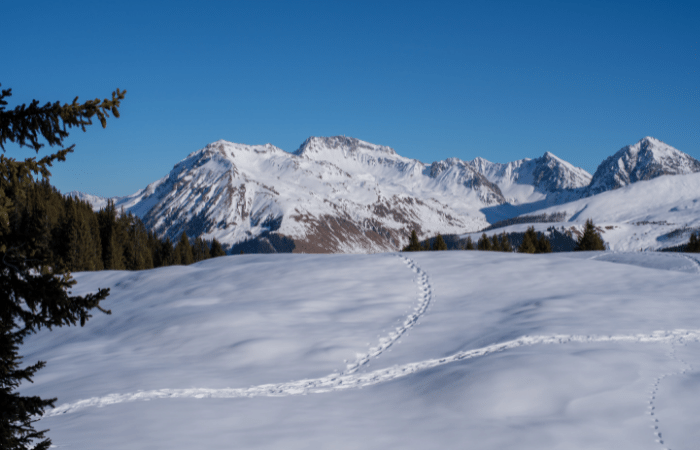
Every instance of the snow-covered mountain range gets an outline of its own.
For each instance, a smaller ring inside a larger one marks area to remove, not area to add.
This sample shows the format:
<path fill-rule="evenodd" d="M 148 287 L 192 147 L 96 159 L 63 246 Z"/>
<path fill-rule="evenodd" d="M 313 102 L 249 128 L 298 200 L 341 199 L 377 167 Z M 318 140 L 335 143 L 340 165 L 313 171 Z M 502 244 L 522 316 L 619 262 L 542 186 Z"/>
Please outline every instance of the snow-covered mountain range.
<path fill-rule="evenodd" d="M 496 221 L 572 203 L 632 184 L 666 175 L 700 173 L 700 162 L 654 138 L 648 137 L 633 145 L 625 147 L 603 162 L 593 176 L 548 152 L 536 159 L 524 159 L 504 164 L 490 162 L 482 158 L 466 161 L 453 158 L 428 164 L 400 156 L 391 148 L 343 136 L 309 138 L 292 154 L 269 144 L 255 146 L 217 141 L 193 153 L 177 164 L 168 175 L 132 195 L 114 199 L 117 208 L 134 213 L 161 236 L 176 240 L 183 231 L 192 237 L 217 238 L 233 252 L 334 252 L 357 253 L 397 250 L 406 243 L 411 230 L 416 230 L 420 237 L 476 232 Z M 70 193 L 90 202 L 97 210 L 105 205 L 106 199 L 78 193 Z M 589 218 L 573 213 L 568 216 L 571 221 Z"/>
<path fill-rule="evenodd" d="M 498 186 L 507 202 L 513 204 L 520 204 L 529 203 L 544 199 L 552 194 L 570 191 L 577 191 L 588 186 L 592 178 L 590 174 L 584 170 L 574 166 L 547 151 L 542 157 L 534 159 L 523 159 L 503 164 L 490 162 L 480 157 L 468 162 L 468 165 Z"/>
<path fill-rule="evenodd" d="M 600 164 L 595 173 L 588 189 L 590 195 L 623 187 L 635 182 L 649 180 L 664 175 L 676 175 L 700 172 L 700 162 L 686 154 L 652 137 L 647 137 L 634 144 L 623 148 Z"/>

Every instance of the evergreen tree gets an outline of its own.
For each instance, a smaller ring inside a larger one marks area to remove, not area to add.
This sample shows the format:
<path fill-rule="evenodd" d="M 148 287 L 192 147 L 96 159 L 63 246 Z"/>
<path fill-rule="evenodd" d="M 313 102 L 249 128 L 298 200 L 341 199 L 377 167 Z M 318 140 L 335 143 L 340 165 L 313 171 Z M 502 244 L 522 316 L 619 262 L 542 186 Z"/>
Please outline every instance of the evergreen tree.
<path fill-rule="evenodd" d="M 123 248 L 126 270 L 142 270 L 149 269 L 154 267 L 153 257 L 148 242 L 149 236 L 144 224 L 139 218 L 130 213 L 121 217 L 126 217 L 122 226 L 126 228 L 126 238 L 124 242 Z"/>
<path fill-rule="evenodd" d="M 226 253 L 223 248 L 223 247 L 219 241 L 214 238 L 213 238 L 211 242 L 210 253 L 212 258 L 214 258 L 227 255 L 226 254 Z"/>
<path fill-rule="evenodd" d="M 162 243 L 161 243 L 154 231 L 148 231 L 147 236 L 147 244 L 151 258 L 153 262 L 153 267 L 159 267 L 163 266 L 162 262 L 161 247 Z"/>
<path fill-rule="evenodd" d="M 492 250 L 491 242 L 488 236 L 484 233 L 483 233 L 481 237 L 477 243 L 477 249 L 487 251 Z"/>
<path fill-rule="evenodd" d="M 685 252 L 693 252 L 695 253 L 700 252 L 700 238 L 697 233 L 692 233 L 690 236 L 688 244 L 687 243 Z"/>
<path fill-rule="evenodd" d="M 67 199 L 65 218 L 63 228 L 63 238 L 61 242 L 64 248 L 63 254 L 66 265 L 69 270 L 73 271 L 92 270 L 85 267 L 89 265 L 87 260 L 86 243 L 86 235 L 89 235 L 89 230 L 86 230 L 78 215 L 77 207 L 71 199 Z"/>
<path fill-rule="evenodd" d="M 509 239 L 506 233 L 504 232 L 503 232 L 500 237 L 500 243 L 501 251 L 506 252 L 512 252 L 513 248 Z"/>
<path fill-rule="evenodd" d="M 443 238 L 439 232 L 437 236 L 435 239 L 433 246 L 433 250 L 438 251 L 440 251 L 447 250 L 447 246 Z"/>
<path fill-rule="evenodd" d="M 86 269 L 89 270 L 103 270 L 104 268 L 102 254 L 102 247 L 100 237 L 99 223 L 97 214 L 93 211 L 91 206 L 86 202 L 79 202 L 79 211 L 81 210 L 89 229 L 91 244 L 88 250 L 89 254 L 88 259 L 91 265 L 95 269 Z"/>
<path fill-rule="evenodd" d="M 42 273 L 50 273 L 50 268 L 54 265 L 64 268 L 63 261 L 60 257 L 54 236 L 58 234 L 52 226 L 53 217 L 49 212 L 52 208 L 48 200 L 38 188 L 29 180 L 17 180 L 17 190 L 27 192 L 26 196 L 21 194 L 17 196 L 16 207 L 11 213 L 9 218 L 11 227 L 16 230 L 33 230 L 34 246 L 42 249 Z M 19 203 L 23 200 L 27 201 L 23 204 Z M 23 197 L 21 201 L 18 197 Z"/>
<path fill-rule="evenodd" d="M 526 230 L 523 240 L 521 244 L 518 248 L 518 252 L 523 253 L 536 253 L 537 249 L 537 241 L 538 243 L 537 234 L 532 226 Z"/>
<path fill-rule="evenodd" d="M 535 253 L 551 253 L 552 249 L 551 244 L 548 238 L 542 232 L 537 240 Z"/>
<path fill-rule="evenodd" d="M 167 265 L 181 265 L 182 263 L 181 255 L 177 248 L 173 244 L 167 237 L 163 245 L 164 249 L 163 250 L 165 255 L 167 255 Z"/>
<path fill-rule="evenodd" d="M 155 238 L 155 247 L 156 247 L 154 259 L 154 267 L 162 267 L 171 265 L 173 257 L 174 249 L 168 237 L 162 241 Z"/>
<path fill-rule="evenodd" d="M 502 249 L 500 239 L 498 235 L 494 234 L 491 238 L 491 250 L 494 251 L 502 251 Z"/>
<path fill-rule="evenodd" d="M 599 233 L 598 233 L 592 220 L 588 219 L 586 222 L 584 232 L 577 242 L 577 244 L 574 250 L 577 251 L 584 251 L 605 250 L 605 245 L 603 240 Z"/>
<path fill-rule="evenodd" d="M 122 242 L 119 237 L 126 232 L 120 232 L 120 227 L 122 223 L 118 221 L 116 209 L 112 200 L 109 200 L 107 206 L 99 211 L 98 216 L 98 220 L 100 228 L 100 236 L 102 247 L 102 251 L 103 265 L 106 270 L 125 270 L 124 258 Z"/>
<path fill-rule="evenodd" d="M 211 257 L 209 248 L 205 240 L 201 236 L 196 238 L 193 247 L 192 252 L 193 250 L 194 261 L 197 262 L 207 259 Z"/>
<path fill-rule="evenodd" d="M 421 251 L 422 249 L 421 245 L 418 239 L 417 234 L 415 230 L 412 230 L 408 246 L 404 247 L 402 251 L 407 251 L 412 252 L 417 251 Z"/>
<path fill-rule="evenodd" d="M 36 191 L 37 178 L 48 183 L 50 175 L 49 168 L 57 161 L 64 161 L 67 154 L 73 151 L 74 145 L 36 161 L 33 157 L 22 162 L 0 155 L 0 424 L 0 446 L 3 450 L 48 449 L 52 441 L 44 436 L 47 431 L 35 431 L 33 424 L 57 399 L 43 399 L 37 396 L 22 396 L 17 390 L 22 380 L 31 381 L 35 373 L 46 364 L 42 361 L 23 367 L 19 349 L 25 337 L 45 327 L 83 324 L 89 319 L 91 310 L 95 308 L 109 314 L 99 304 L 109 293 L 109 289 L 99 289 L 97 293 L 71 297 L 68 292 L 75 283 L 63 264 L 53 261 L 51 231 L 53 226 L 50 206 L 37 204 L 27 208 L 27 192 Z M 60 145 L 68 135 L 67 128 L 90 126 L 92 117 L 97 116 L 104 127 L 109 110 L 118 118 L 118 108 L 125 94 L 118 90 L 112 95 L 112 100 L 92 100 L 80 105 L 76 98 L 72 104 L 48 103 L 41 107 L 36 99 L 29 106 L 25 104 L 6 111 L 7 98 L 11 96 L 11 89 L 0 90 L 0 148 L 5 151 L 4 144 L 8 141 L 32 148 L 37 153 L 45 145 L 38 141 L 43 138 L 50 146 Z"/>
<path fill-rule="evenodd" d="M 464 248 L 464 250 L 473 250 L 475 249 L 473 241 L 470 236 L 468 236 L 465 243 Z"/>
<path fill-rule="evenodd" d="M 188 265 L 194 263 L 194 258 L 191 245 L 188 238 L 187 233 L 183 232 L 176 246 L 175 251 L 179 256 L 180 264 L 184 265 Z"/>

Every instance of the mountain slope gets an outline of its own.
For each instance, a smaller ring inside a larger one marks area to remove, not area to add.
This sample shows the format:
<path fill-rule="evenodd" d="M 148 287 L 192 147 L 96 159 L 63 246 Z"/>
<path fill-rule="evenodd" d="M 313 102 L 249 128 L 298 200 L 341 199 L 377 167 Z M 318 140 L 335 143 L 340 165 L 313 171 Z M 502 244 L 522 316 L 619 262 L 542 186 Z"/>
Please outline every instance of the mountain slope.
<path fill-rule="evenodd" d="M 588 190 L 588 195 L 594 195 L 598 193 L 615 189 L 640 181 L 649 180 L 664 175 L 676 175 L 700 172 L 700 162 L 686 154 L 652 137 L 645 137 L 637 143 L 623 148 L 602 162 L 596 170 Z"/>
<path fill-rule="evenodd" d="M 653 138 L 644 138 L 636 144 L 623 148 L 600 165 L 594 176 L 547 152 L 540 158 L 519 160 L 504 164 L 492 163 L 480 157 L 468 162 L 453 158 L 428 164 L 400 156 L 391 148 L 343 136 L 309 138 L 292 154 L 269 144 L 253 146 L 220 141 L 210 144 L 179 162 L 167 176 L 132 195 L 114 199 L 116 206 L 137 215 L 162 238 L 178 239 L 181 233 L 219 239 L 232 253 L 287 252 L 334 252 L 357 253 L 398 250 L 406 243 L 411 230 L 416 230 L 420 239 L 441 234 L 461 234 L 480 230 L 492 223 L 517 216 L 562 213 L 575 223 L 582 210 L 578 205 L 591 205 L 594 221 L 612 221 L 633 235 L 626 222 L 662 222 L 663 208 L 684 208 L 682 180 L 662 175 L 700 172 L 700 163 L 689 156 Z M 635 189 L 629 199 L 626 194 L 598 199 L 604 193 L 655 180 L 668 177 L 661 190 Z M 654 237 L 644 248 L 656 248 L 663 245 L 653 240 L 675 230 L 665 226 L 647 233 Z M 70 193 L 92 203 L 95 208 L 103 206 L 107 200 L 78 193 Z M 616 208 L 625 218 L 609 219 L 604 208 Z M 647 204 L 662 208 L 653 214 L 656 219 L 644 218 Z M 674 219 L 669 226 L 685 227 L 689 220 Z M 625 236 L 625 248 L 640 248 Z M 619 205 L 609 198 L 626 198 Z M 594 213 L 596 204 L 606 205 Z"/>
<path fill-rule="evenodd" d="M 640 182 L 567 203 L 539 210 L 535 213 L 551 216 L 557 215 L 566 217 L 564 222 L 534 224 L 536 228 L 541 231 L 552 226 L 566 230 L 581 230 L 585 221 L 590 218 L 601 228 L 602 236 L 612 251 L 623 251 L 652 250 L 674 246 L 688 241 L 690 233 L 700 229 L 700 172 L 686 175 L 664 176 Z M 493 230 L 490 234 L 503 232 L 522 231 L 530 224 L 520 224 Z"/>
<path fill-rule="evenodd" d="M 478 209 L 504 201 L 497 187 L 458 159 L 428 165 L 399 155 L 392 149 L 345 137 L 317 138 L 309 138 L 295 153 L 288 153 L 272 145 L 252 146 L 219 141 L 191 154 L 175 166 L 169 175 L 133 195 L 119 199 L 117 205 L 139 216 L 161 236 L 176 239 L 183 231 L 192 236 L 214 237 L 228 246 L 238 245 L 246 251 L 276 251 L 293 249 L 298 252 L 366 252 L 394 250 L 402 246 L 411 230 L 415 229 L 422 235 L 459 232 L 468 229 L 476 230 L 488 225 Z"/>
<path fill-rule="evenodd" d="M 575 191 L 587 187 L 591 180 L 591 175 L 583 169 L 574 166 L 547 151 L 542 157 L 534 159 L 523 159 L 503 164 L 490 162 L 482 158 L 477 158 L 467 163 L 473 168 L 499 187 L 508 203 L 516 205 L 538 201 L 554 194 L 561 194 L 568 191 Z M 569 198 L 570 194 L 561 198 Z"/>

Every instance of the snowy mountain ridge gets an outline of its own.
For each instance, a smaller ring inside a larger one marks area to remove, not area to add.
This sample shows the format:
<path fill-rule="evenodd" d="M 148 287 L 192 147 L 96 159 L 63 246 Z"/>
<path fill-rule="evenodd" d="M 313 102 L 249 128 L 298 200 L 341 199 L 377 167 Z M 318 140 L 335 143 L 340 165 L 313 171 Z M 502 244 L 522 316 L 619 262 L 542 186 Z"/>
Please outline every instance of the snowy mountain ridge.
<path fill-rule="evenodd" d="M 405 244 L 411 231 L 415 229 L 420 237 L 478 231 L 497 220 L 535 212 L 600 194 L 637 181 L 651 179 L 664 174 L 700 172 L 700 164 L 689 156 L 652 138 L 645 138 L 633 146 L 626 147 L 604 161 L 593 176 L 548 152 L 541 157 L 502 164 L 479 158 L 469 161 L 452 158 L 428 164 L 399 155 L 394 149 L 343 136 L 310 137 L 292 154 L 271 145 L 245 145 L 220 140 L 190 154 L 176 165 L 168 175 L 132 195 L 114 199 L 117 208 L 134 213 L 160 236 L 176 240 L 183 231 L 192 237 L 216 238 L 235 252 L 334 252 L 357 253 L 396 250 Z M 79 193 L 70 193 L 92 203 L 96 210 L 108 200 Z M 610 161 L 617 161 L 618 170 L 611 176 Z"/>
<path fill-rule="evenodd" d="M 592 177 L 589 173 L 557 157 L 550 152 L 546 152 L 542 157 L 534 159 L 527 158 L 507 163 L 493 163 L 479 157 L 468 163 L 475 170 L 500 187 L 508 203 L 515 204 L 528 203 L 542 199 L 553 193 L 559 193 L 569 190 L 575 190 L 587 187 Z"/>
<path fill-rule="evenodd" d="M 619 188 L 638 181 L 646 181 L 664 175 L 679 175 L 700 172 L 700 162 L 686 154 L 652 137 L 645 137 L 637 143 L 624 147 L 601 163 L 595 173 L 588 190 L 590 195 Z"/>
<path fill-rule="evenodd" d="M 280 251 L 279 245 L 305 252 L 360 252 L 393 250 L 400 246 L 413 228 L 424 234 L 480 229 L 488 224 L 478 211 L 482 206 L 504 202 L 497 187 L 465 164 L 457 160 L 428 166 L 418 161 L 400 156 L 392 149 L 345 137 L 308 138 L 295 153 L 288 153 L 272 145 L 254 146 L 218 141 L 192 153 L 174 167 L 170 174 L 135 194 L 117 200 L 116 205 L 139 216 L 160 235 L 175 239 L 182 232 L 216 238 L 225 244 L 232 245 L 247 242 L 256 247 L 247 251 Z"/>

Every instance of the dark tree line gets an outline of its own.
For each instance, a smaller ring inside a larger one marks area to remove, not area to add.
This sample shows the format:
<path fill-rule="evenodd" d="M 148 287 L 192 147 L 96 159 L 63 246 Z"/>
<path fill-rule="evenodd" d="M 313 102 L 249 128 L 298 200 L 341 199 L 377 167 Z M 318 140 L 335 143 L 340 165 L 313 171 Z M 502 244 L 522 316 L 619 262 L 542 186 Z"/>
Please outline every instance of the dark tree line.
<path fill-rule="evenodd" d="M 686 245 L 685 250 L 687 252 L 700 253 L 700 233 L 692 233 L 689 239 L 689 241 Z"/>
<path fill-rule="evenodd" d="M 461 241 L 452 239 L 451 244 L 451 249 L 492 251 L 528 253 L 549 253 L 553 251 L 552 243 L 545 232 L 536 232 L 534 226 L 529 226 L 525 233 L 513 233 L 513 238 L 516 242 L 517 248 L 513 246 L 507 233 L 495 234 L 489 237 L 484 232 L 475 244 L 470 236 Z M 588 219 L 582 234 L 575 242 L 576 246 L 572 246 L 573 250 L 605 250 L 605 244 L 592 221 Z M 412 251 L 447 250 L 448 248 L 443 237 L 439 234 L 435 238 L 425 240 L 423 244 L 418 239 L 416 231 L 412 230 L 409 243 L 402 251 Z M 691 237 L 691 242 L 695 238 L 695 243 L 700 249 L 700 239 Z M 517 245 L 521 235 L 523 240 Z M 556 240 L 556 232 L 552 231 Z"/>
<path fill-rule="evenodd" d="M 47 364 L 43 360 L 25 365 L 19 351 L 25 337 L 44 328 L 85 324 L 94 309 L 110 314 L 100 303 L 109 296 L 109 288 L 81 296 L 72 296 L 70 290 L 75 284 L 70 272 L 84 270 L 121 269 L 139 270 L 164 265 L 188 263 L 225 254 L 217 241 L 209 243 L 197 238 L 192 245 L 185 234 L 174 248 L 168 240 L 162 241 L 147 231 L 142 222 L 131 214 L 118 214 L 112 203 L 96 214 L 86 202 L 64 197 L 49 184 L 50 168 L 55 162 L 64 161 L 75 146 L 68 146 L 40 159 L 30 158 L 20 161 L 0 155 L 0 450 L 46 450 L 52 445 L 45 432 L 34 429 L 34 424 L 48 407 L 52 407 L 57 399 L 21 395 L 17 390 L 22 382 L 31 382 L 35 373 Z M 57 102 L 40 105 L 37 100 L 8 109 L 7 99 L 13 94 L 9 88 L 0 91 L 0 148 L 4 153 L 6 142 L 12 142 L 37 152 L 46 145 L 61 147 L 71 128 L 86 129 L 95 117 L 105 128 L 109 114 L 119 118 L 118 109 L 126 91 L 115 90 L 111 99 L 95 99 L 79 104 L 77 96 L 71 104 Z"/>
<path fill-rule="evenodd" d="M 109 314 L 100 304 L 109 294 L 109 289 L 100 289 L 95 293 L 78 296 L 70 296 L 70 288 L 75 284 L 64 264 L 56 259 L 57 253 L 63 252 L 63 260 L 79 260 L 54 234 L 73 239 L 86 229 L 79 226 L 67 233 L 58 223 L 68 220 L 76 221 L 78 206 L 66 213 L 64 203 L 44 201 L 55 193 L 48 183 L 50 168 L 56 161 L 64 161 L 75 146 L 70 146 L 38 160 L 32 157 L 20 162 L 0 154 L 0 446 L 3 450 L 48 449 L 51 443 L 43 431 L 36 430 L 33 425 L 48 407 L 53 406 L 56 399 L 22 395 L 16 390 L 23 381 L 31 381 L 35 373 L 46 365 L 41 360 L 27 366 L 18 351 L 26 336 L 44 327 L 48 328 L 83 324 L 90 318 L 93 308 Z M 117 89 L 110 99 L 96 99 L 79 104 L 76 97 L 71 104 L 47 103 L 42 107 L 37 100 L 6 110 L 7 100 L 12 94 L 9 88 L 0 91 L 0 148 L 4 151 L 8 141 L 38 152 L 47 142 L 49 146 L 61 146 L 70 128 L 78 127 L 85 130 L 95 116 L 105 126 L 110 113 L 119 118 L 118 109 L 125 93 Z M 84 256 L 93 263 L 98 263 L 100 258 Z M 93 225 L 87 222 L 88 234 Z"/>
<path fill-rule="evenodd" d="M 676 246 L 665 248 L 658 250 L 664 252 L 681 252 L 700 253 L 700 232 L 692 232 L 689 237 L 689 241 L 683 244 Z"/>
<path fill-rule="evenodd" d="M 47 249 L 48 265 L 61 267 L 71 272 L 105 270 L 142 270 L 171 265 L 185 265 L 226 254 L 217 240 L 207 241 L 198 236 L 192 243 L 184 233 L 175 246 L 169 239 L 161 240 L 152 232 L 147 230 L 142 221 L 131 213 L 118 213 L 111 201 L 98 212 L 94 212 L 90 204 L 81 200 L 63 196 L 45 180 L 27 184 L 22 195 L 16 201 L 14 215 L 14 227 L 22 227 L 26 223 L 35 222 L 42 228 L 41 239 Z"/>
<path fill-rule="evenodd" d="M 507 234 L 504 232 L 499 235 L 495 234 L 489 238 L 484 232 L 477 242 L 476 250 L 490 251 L 513 252 L 513 248 Z M 473 250 L 473 243 L 469 237 L 465 246 L 465 250 Z"/>
<path fill-rule="evenodd" d="M 518 253 L 530 253 L 534 254 L 545 253 L 552 253 L 552 247 L 549 239 L 545 235 L 544 233 L 537 233 L 532 225 L 526 231 L 521 244 L 518 248 Z"/>
<path fill-rule="evenodd" d="M 410 252 L 417 251 L 440 251 L 448 249 L 447 245 L 444 239 L 440 233 L 432 240 L 432 246 L 430 239 L 426 240 L 422 245 L 418 239 L 416 231 L 413 229 L 411 235 L 409 239 L 409 244 L 401 250 Z"/>

